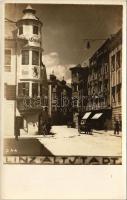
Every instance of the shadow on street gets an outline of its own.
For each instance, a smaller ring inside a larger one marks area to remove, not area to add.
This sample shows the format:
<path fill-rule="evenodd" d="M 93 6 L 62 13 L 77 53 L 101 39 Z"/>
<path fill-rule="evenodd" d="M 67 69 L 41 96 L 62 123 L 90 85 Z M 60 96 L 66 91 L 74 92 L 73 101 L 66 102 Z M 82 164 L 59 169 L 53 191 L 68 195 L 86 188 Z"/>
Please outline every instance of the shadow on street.
<path fill-rule="evenodd" d="M 38 141 L 38 139 L 34 138 L 19 138 L 19 139 L 17 142 L 14 138 L 10 138 L 8 139 L 4 139 L 4 155 L 15 156 L 13 155 L 21 156 L 19 155 L 24 156 L 46 156 L 53 155 L 45 146 Z"/>

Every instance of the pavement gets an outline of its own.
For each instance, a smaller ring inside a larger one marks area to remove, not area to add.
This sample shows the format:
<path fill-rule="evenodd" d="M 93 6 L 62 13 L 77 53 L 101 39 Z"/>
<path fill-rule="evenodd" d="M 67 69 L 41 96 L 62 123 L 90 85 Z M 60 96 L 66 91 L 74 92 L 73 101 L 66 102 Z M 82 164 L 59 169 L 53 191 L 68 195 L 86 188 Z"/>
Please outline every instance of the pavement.
<path fill-rule="evenodd" d="M 121 132 L 118 136 L 114 135 L 113 131 L 95 130 L 93 130 L 93 135 L 79 134 L 78 130 L 74 128 L 69 128 L 66 126 L 53 126 L 51 132 L 53 133 L 50 135 L 45 135 L 47 136 L 39 135 L 24 135 L 19 137 L 19 141 L 15 141 L 14 136 L 10 137 L 6 137 L 5 141 L 6 141 L 5 145 L 5 152 L 10 154 L 25 155 L 55 155 L 61 156 L 59 155 L 66 156 L 117 156 L 121 156 L 122 154 L 122 134 Z M 11 150 L 10 148 L 10 153 L 6 151 L 8 150 L 8 146 L 14 147 L 15 146 L 18 151 L 16 152 L 12 151 L 14 148 Z"/>

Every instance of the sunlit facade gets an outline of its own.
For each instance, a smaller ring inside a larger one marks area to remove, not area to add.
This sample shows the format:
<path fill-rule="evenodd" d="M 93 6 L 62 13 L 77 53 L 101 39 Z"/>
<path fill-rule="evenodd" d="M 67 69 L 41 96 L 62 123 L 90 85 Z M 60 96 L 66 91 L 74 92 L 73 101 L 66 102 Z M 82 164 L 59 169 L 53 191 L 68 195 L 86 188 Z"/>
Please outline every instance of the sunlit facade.
<path fill-rule="evenodd" d="M 47 80 L 46 69 L 42 61 L 42 51 L 43 53 L 42 44 L 42 23 L 35 15 L 35 10 L 30 6 L 28 6 L 24 9 L 22 18 L 16 22 L 16 30 L 12 33 L 12 37 L 5 37 L 5 64 L 4 68 L 5 74 L 4 72 L 5 88 L 5 119 L 8 119 L 8 127 L 5 123 L 5 134 L 10 135 L 14 135 L 17 130 L 21 134 L 19 135 L 26 134 L 39 134 L 39 123 L 40 115 L 46 116 L 48 112 L 48 87 Z"/>

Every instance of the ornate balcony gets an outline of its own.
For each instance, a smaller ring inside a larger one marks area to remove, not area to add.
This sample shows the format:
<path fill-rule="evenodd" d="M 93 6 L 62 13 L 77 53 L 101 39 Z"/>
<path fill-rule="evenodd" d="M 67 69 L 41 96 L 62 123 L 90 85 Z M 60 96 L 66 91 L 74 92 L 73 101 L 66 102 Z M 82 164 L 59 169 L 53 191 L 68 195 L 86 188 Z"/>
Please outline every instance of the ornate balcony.
<path fill-rule="evenodd" d="M 38 97 L 34 98 L 28 97 L 19 97 L 19 96 L 15 99 L 17 99 L 17 107 L 20 112 L 26 112 L 30 111 L 30 112 L 32 111 L 43 110 L 41 109 L 46 110 L 48 107 L 48 102 L 47 97 Z"/>

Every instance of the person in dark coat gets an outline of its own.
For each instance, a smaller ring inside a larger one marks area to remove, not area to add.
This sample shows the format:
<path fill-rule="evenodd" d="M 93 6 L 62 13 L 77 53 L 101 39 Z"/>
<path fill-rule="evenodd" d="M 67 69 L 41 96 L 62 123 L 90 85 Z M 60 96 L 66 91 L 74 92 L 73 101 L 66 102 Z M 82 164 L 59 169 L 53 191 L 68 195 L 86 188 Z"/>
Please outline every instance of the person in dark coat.
<path fill-rule="evenodd" d="M 51 130 L 51 120 L 49 118 L 46 123 L 46 126 L 47 134 L 49 134 Z"/>
<path fill-rule="evenodd" d="M 85 134 L 88 134 L 88 124 L 89 123 L 85 122 Z"/>
<path fill-rule="evenodd" d="M 115 136 L 116 134 L 119 135 L 120 127 L 119 121 L 117 119 L 114 124 L 114 132 Z"/>
<path fill-rule="evenodd" d="M 19 141 L 18 140 L 19 135 L 20 137 L 20 129 L 16 127 L 15 132 L 15 140 Z"/>
<path fill-rule="evenodd" d="M 91 134 L 90 135 L 92 134 L 91 126 L 90 122 L 87 122 L 87 134 Z"/>

